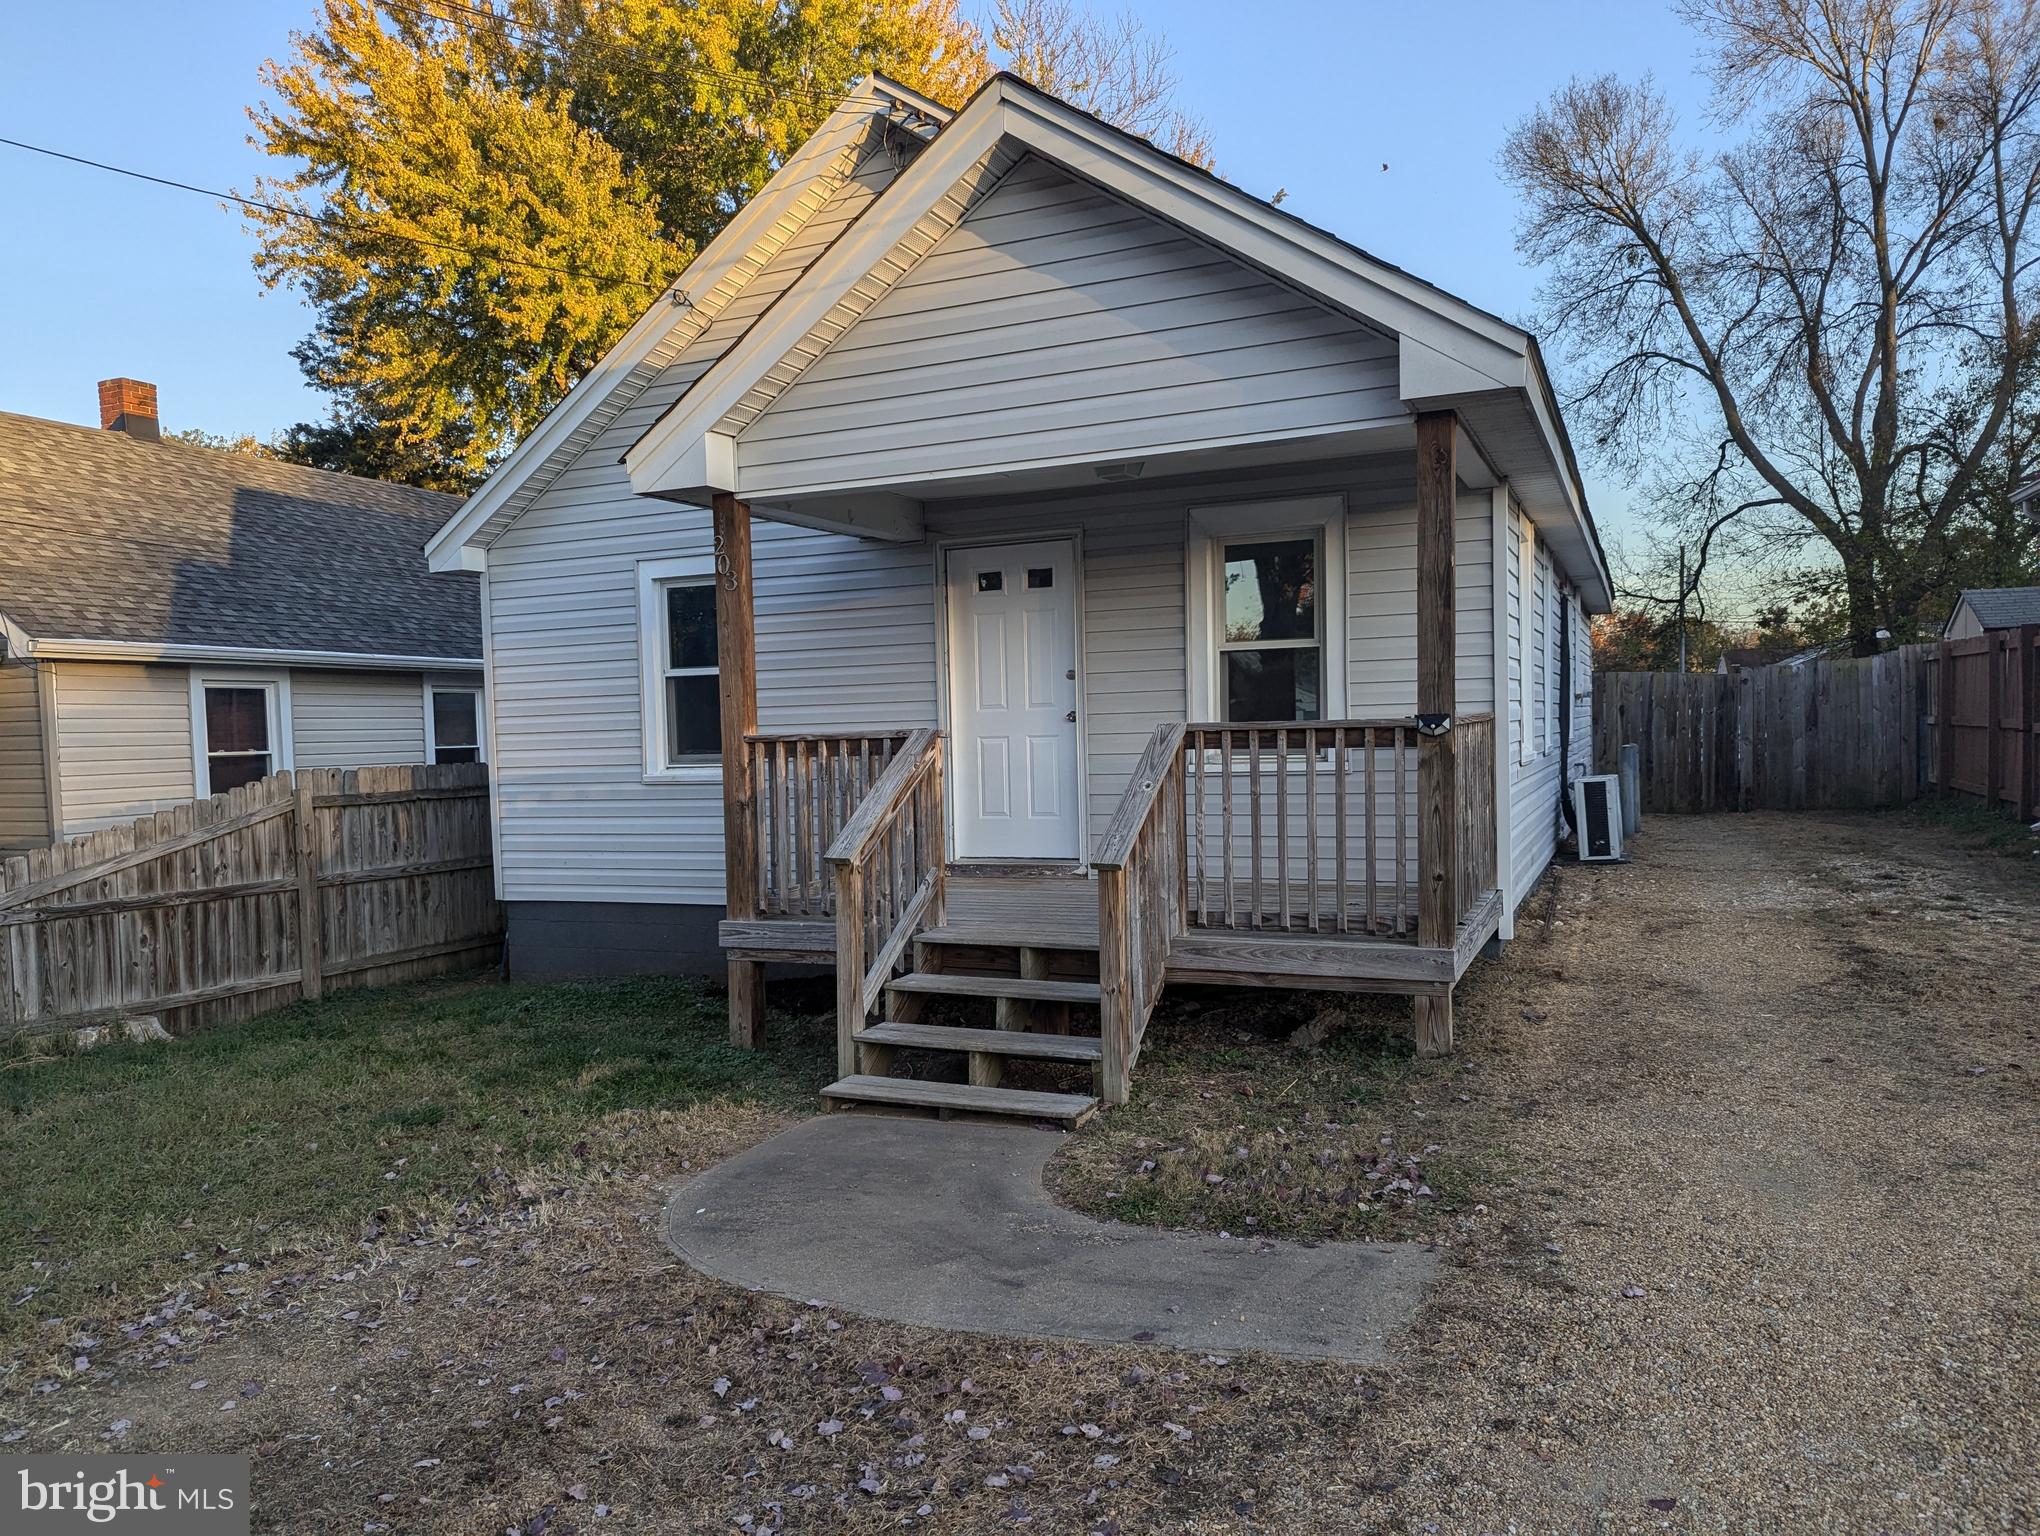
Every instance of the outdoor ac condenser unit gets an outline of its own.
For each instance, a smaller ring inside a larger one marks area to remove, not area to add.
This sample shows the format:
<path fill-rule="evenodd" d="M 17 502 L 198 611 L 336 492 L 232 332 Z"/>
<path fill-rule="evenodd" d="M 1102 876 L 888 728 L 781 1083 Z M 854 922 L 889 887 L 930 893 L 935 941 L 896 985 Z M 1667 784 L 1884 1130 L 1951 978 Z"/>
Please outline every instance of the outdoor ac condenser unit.
<path fill-rule="evenodd" d="M 1583 862 L 1616 861 L 1623 858 L 1623 834 L 1619 778 L 1615 775 L 1593 775 L 1574 779 L 1572 786 L 1578 842 L 1578 856 Z"/>

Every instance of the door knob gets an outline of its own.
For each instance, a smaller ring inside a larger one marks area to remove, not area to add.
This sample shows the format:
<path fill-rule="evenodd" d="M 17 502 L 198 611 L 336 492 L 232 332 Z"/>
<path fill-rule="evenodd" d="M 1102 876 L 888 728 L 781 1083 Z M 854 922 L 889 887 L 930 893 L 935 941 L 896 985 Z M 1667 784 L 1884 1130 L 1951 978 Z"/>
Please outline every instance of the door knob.
<path fill-rule="evenodd" d="M 1065 717 L 1067 722 L 1075 723 L 1077 719 L 1077 715 L 1076 710 L 1072 709 L 1067 712 Z"/>

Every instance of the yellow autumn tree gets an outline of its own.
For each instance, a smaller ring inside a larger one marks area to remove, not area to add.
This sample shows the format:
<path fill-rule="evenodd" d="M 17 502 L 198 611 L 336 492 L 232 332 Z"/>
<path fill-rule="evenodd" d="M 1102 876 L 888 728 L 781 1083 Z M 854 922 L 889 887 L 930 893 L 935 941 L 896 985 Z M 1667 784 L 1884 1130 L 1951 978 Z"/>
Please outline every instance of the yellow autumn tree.
<path fill-rule="evenodd" d="M 284 433 L 277 450 L 309 463 L 459 490 L 475 483 L 600 357 L 862 77 L 877 71 L 949 105 L 961 104 L 999 62 L 1202 159 L 1202 136 L 1171 114 L 1166 42 L 1124 17 L 1103 24 L 1066 4 L 996 4 L 991 44 L 955 0 L 321 0 L 317 22 L 262 72 L 272 100 L 251 110 L 256 145 L 291 166 L 252 193 L 284 211 L 247 210 L 260 240 L 254 263 L 266 284 L 297 287 L 316 314 L 315 331 L 295 351 L 308 378 L 336 402 L 332 421 Z"/>

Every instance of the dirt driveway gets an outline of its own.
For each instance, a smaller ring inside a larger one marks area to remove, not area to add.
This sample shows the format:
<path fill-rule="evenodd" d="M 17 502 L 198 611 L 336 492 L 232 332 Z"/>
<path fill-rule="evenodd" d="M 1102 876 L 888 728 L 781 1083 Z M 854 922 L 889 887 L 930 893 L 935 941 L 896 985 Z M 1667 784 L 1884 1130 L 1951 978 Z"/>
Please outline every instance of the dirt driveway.
<path fill-rule="evenodd" d="M 2040 871 L 1957 852 L 1903 817 L 1654 819 L 1631 867 L 1561 870 L 1539 893 L 1503 963 L 1478 966 L 1461 995 L 1462 1054 L 1364 1113 L 1482 1153 L 1483 1183 L 1431 1226 L 1445 1260 L 1438 1289 L 1390 1368 L 1368 1370 L 1070 1344 L 1041 1345 L 900 1327 L 736 1291 L 673 1265 L 651 1228 L 665 1186 L 779 1124 L 770 1114 L 621 1114 L 596 1132 L 573 1178 L 536 1178 L 508 1212 L 461 1213 L 405 1242 L 381 1235 L 315 1269 L 280 1265 L 158 1311 L 85 1377 L 0 1399 L 12 1449 L 254 1450 L 258 1529 L 313 1532 L 879 1531 L 1798 1532 L 2024 1532 L 2040 1521 L 2040 1338 L 2036 1338 L 2035 1075 L 2040 1059 Z M 1276 1092 L 1279 1060 L 1239 1046 L 1240 1072 Z M 1108 1128 L 1070 1159 L 1119 1157 Z M 1350 1028 L 1401 1018 L 1362 1009 Z"/>

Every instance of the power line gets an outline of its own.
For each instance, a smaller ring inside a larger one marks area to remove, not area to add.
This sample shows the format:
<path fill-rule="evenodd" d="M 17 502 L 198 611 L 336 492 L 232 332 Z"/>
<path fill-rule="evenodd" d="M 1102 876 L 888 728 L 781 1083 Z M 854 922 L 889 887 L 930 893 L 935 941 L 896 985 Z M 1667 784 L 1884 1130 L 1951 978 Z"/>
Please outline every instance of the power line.
<path fill-rule="evenodd" d="M 396 239 L 477 259 L 565 276 L 605 287 L 631 286 L 653 293 L 665 292 L 668 286 L 634 278 L 601 276 L 569 268 L 496 253 L 379 226 L 258 200 L 89 158 L 0 135 L 0 144 L 143 182 L 192 193 L 284 217 L 300 218 L 337 231 L 373 237 Z"/>

